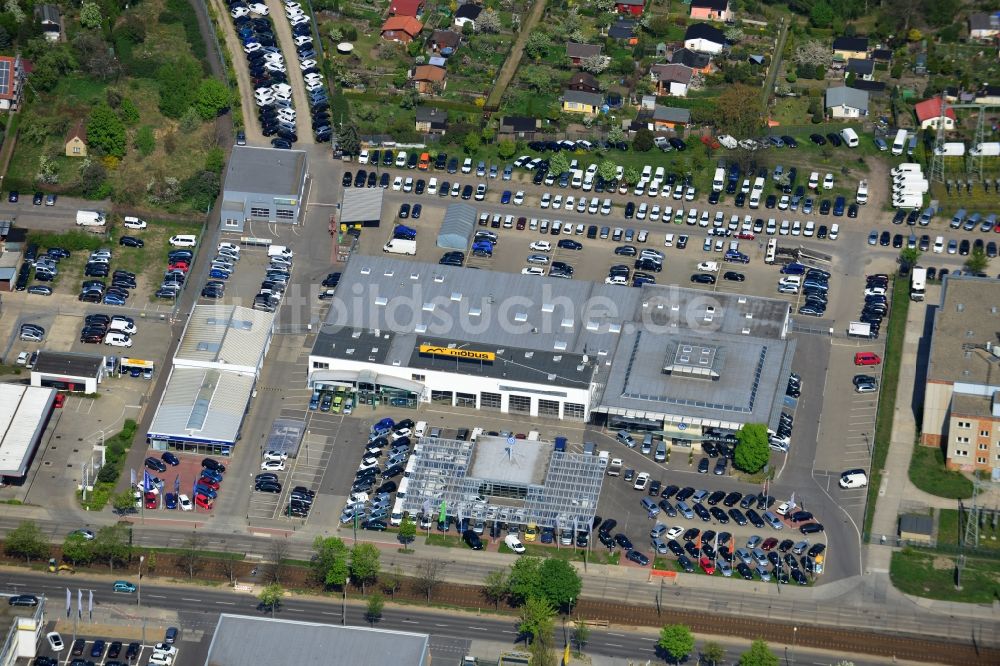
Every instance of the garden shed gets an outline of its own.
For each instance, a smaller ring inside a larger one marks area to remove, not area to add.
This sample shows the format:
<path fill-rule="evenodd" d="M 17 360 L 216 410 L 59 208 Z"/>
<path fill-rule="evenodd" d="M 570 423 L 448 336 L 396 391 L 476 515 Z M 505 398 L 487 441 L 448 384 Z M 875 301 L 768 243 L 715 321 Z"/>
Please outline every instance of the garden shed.
<path fill-rule="evenodd" d="M 476 209 L 468 204 L 456 203 L 448 206 L 438 235 L 437 246 L 446 249 L 466 251 L 469 247 L 476 220 Z"/>

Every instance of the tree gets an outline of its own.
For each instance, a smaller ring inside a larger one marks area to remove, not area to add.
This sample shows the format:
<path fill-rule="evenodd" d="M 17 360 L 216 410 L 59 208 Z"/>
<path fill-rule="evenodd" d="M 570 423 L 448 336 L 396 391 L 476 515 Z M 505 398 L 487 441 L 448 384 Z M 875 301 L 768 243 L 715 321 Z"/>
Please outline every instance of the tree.
<path fill-rule="evenodd" d="M 436 588 L 442 581 L 443 575 L 448 563 L 444 561 L 432 559 L 422 560 L 417 567 L 417 575 L 414 584 L 418 592 L 424 593 L 428 602 L 430 601 L 433 593 Z"/>
<path fill-rule="evenodd" d="M 779 666 L 780 663 L 778 658 L 769 648 L 767 643 L 763 640 L 758 639 L 753 642 L 749 650 L 740 655 L 739 666 Z"/>
<path fill-rule="evenodd" d="M 220 566 L 224 574 L 230 581 L 231 586 L 235 584 L 236 571 L 243 558 L 242 554 L 231 552 L 227 552 L 220 560 Z"/>
<path fill-rule="evenodd" d="M 202 554 L 201 552 L 204 547 L 204 541 L 198 532 L 193 532 L 185 541 L 182 547 L 179 557 L 179 563 L 189 572 L 189 578 L 193 578 L 195 574 L 200 568 L 202 561 Z"/>
<path fill-rule="evenodd" d="M 86 28 L 91 29 L 96 29 L 100 27 L 102 22 L 102 17 L 100 8 L 98 4 L 94 2 L 83 2 L 80 6 L 79 16 L 81 25 Z"/>
<path fill-rule="evenodd" d="M 127 489 L 112 496 L 112 504 L 114 511 L 120 515 L 131 513 L 134 509 L 134 498 L 131 490 Z"/>
<path fill-rule="evenodd" d="M 152 127 L 148 125 L 144 125 L 137 130 L 134 140 L 134 146 L 143 157 L 148 157 L 156 148 L 155 134 Z"/>
<path fill-rule="evenodd" d="M 132 553 L 130 527 L 126 524 L 120 523 L 100 528 L 96 534 L 92 546 L 95 557 L 107 562 L 112 572 L 116 563 L 126 564 L 130 561 Z"/>
<path fill-rule="evenodd" d="M 140 119 L 140 115 L 138 110 L 134 103 L 128 98 L 123 98 L 121 101 L 117 111 L 122 121 L 128 126 L 135 125 Z"/>
<path fill-rule="evenodd" d="M 349 574 L 348 557 L 348 548 L 340 538 L 334 537 L 323 537 L 317 536 L 312 544 L 315 552 L 311 565 L 316 579 L 319 583 L 325 586 L 343 586 L 346 582 Z"/>
<path fill-rule="evenodd" d="M 152 551 L 148 551 L 146 557 L 146 565 L 148 574 L 153 574 L 156 570 L 157 566 L 156 553 Z"/>
<path fill-rule="evenodd" d="M 26 561 L 30 563 L 32 559 L 42 559 L 48 557 L 50 550 L 48 541 L 35 523 L 31 521 L 23 521 L 16 528 L 7 533 L 4 544 L 5 550 L 9 555 L 26 558 Z"/>
<path fill-rule="evenodd" d="M 391 571 L 381 573 L 379 581 L 381 584 L 382 589 L 393 597 L 395 593 L 400 587 L 402 583 L 402 571 L 398 565 L 394 565 Z"/>
<path fill-rule="evenodd" d="M 832 51 L 828 45 L 819 40 L 811 40 L 800 43 L 797 47 L 791 60 L 798 65 L 810 66 L 815 67 L 816 65 L 829 66 L 832 61 Z"/>
<path fill-rule="evenodd" d="M 81 165 L 80 176 L 81 187 L 85 195 L 90 196 L 94 196 L 99 193 L 102 189 L 107 176 L 107 172 L 103 165 L 98 161 L 89 161 L 89 159 Z"/>
<path fill-rule="evenodd" d="M 549 160 L 550 166 L 550 172 L 557 175 L 565 172 L 569 170 L 569 159 L 561 152 L 553 154 Z"/>
<path fill-rule="evenodd" d="M 472 154 L 479 150 L 481 143 L 481 138 L 479 134 L 474 132 L 469 132 L 465 137 L 463 144 L 466 153 Z"/>
<path fill-rule="evenodd" d="M 93 556 L 93 550 L 91 546 L 91 542 L 81 534 L 74 532 L 67 536 L 64 542 L 62 549 L 63 557 L 74 565 L 77 565 L 89 562 Z"/>
<path fill-rule="evenodd" d="M 972 251 L 968 258 L 965 260 L 965 268 L 974 273 L 979 273 L 984 271 L 989 264 L 989 260 L 984 250 L 980 247 L 975 247 Z"/>
<path fill-rule="evenodd" d="M 652 149 L 654 137 L 652 131 L 645 127 L 639 129 L 636 133 L 632 143 L 633 149 L 640 152 L 647 152 Z"/>
<path fill-rule="evenodd" d="M 636 184 L 640 177 L 640 173 L 637 168 L 631 166 L 624 168 L 622 179 L 626 184 L 631 185 Z"/>
<path fill-rule="evenodd" d="M 516 152 L 516 143 L 511 140 L 501 140 L 497 147 L 498 155 L 502 160 L 507 160 L 513 157 Z"/>
<path fill-rule="evenodd" d="M 744 31 L 739 26 L 733 26 L 725 29 L 724 35 L 726 40 L 731 43 L 736 43 L 742 41 L 745 35 Z"/>
<path fill-rule="evenodd" d="M 677 663 L 685 659 L 690 654 L 694 647 L 695 639 L 691 632 L 690 628 L 684 625 L 677 624 L 662 627 L 659 638 L 657 642 L 657 646 L 666 653 L 669 659 Z"/>
<path fill-rule="evenodd" d="M 230 90 L 221 82 L 213 78 L 206 78 L 199 84 L 195 94 L 194 107 L 202 119 L 207 121 L 217 117 L 229 108 L 231 100 Z"/>
<path fill-rule="evenodd" d="M 405 545 L 410 543 L 415 539 L 417 527 L 416 522 L 407 514 L 403 519 L 398 532 L 398 539 Z"/>
<path fill-rule="evenodd" d="M 736 84 L 725 88 L 717 100 L 711 120 L 718 131 L 739 137 L 753 137 L 759 135 L 764 127 L 764 112 L 759 91 L 755 88 L 742 84 Z M 752 151 L 740 147 L 736 152 L 738 160 L 743 168 L 748 166 L 752 158 Z"/>
<path fill-rule="evenodd" d="M 380 551 L 372 544 L 363 543 L 354 545 L 351 554 L 351 558 L 349 567 L 351 576 L 356 583 L 360 583 L 364 595 L 366 585 L 377 580 L 380 569 Z"/>
<path fill-rule="evenodd" d="M 201 80 L 203 74 L 201 66 L 192 56 L 181 56 L 161 66 L 156 72 L 155 79 L 159 93 L 159 110 L 169 118 L 178 119 L 191 107 L 197 87 L 193 83 Z"/>
<path fill-rule="evenodd" d="M 608 67 L 609 61 L 606 57 L 600 54 L 595 54 L 582 59 L 580 65 L 582 69 L 595 75 L 602 73 Z"/>
<path fill-rule="evenodd" d="M 566 560 L 555 558 L 549 558 L 544 560 L 539 568 L 539 572 L 541 584 L 540 589 L 545 598 L 556 608 L 567 608 L 574 599 L 578 599 L 582 588 L 582 582 L 576 569 Z"/>
<path fill-rule="evenodd" d="M 826 2 L 822 0 L 813 5 L 810 11 L 810 21 L 815 27 L 822 28 L 830 28 L 835 18 L 835 13 L 831 6 Z"/>
<path fill-rule="evenodd" d="M 539 30 L 535 30 L 530 33 L 524 45 L 524 53 L 530 58 L 536 60 L 540 59 L 545 55 L 552 44 L 550 37 L 546 32 Z"/>
<path fill-rule="evenodd" d="M 498 13 L 492 9 L 486 9 L 480 13 L 479 17 L 475 20 L 475 31 L 481 33 L 491 33 L 495 34 L 500 32 L 502 25 Z"/>
<path fill-rule="evenodd" d="M 745 424 L 736 434 L 738 442 L 735 451 L 734 461 L 737 468 L 752 474 L 757 472 L 768 464 L 770 456 L 769 440 L 766 425 L 762 424 Z"/>
<path fill-rule="evenodd" d="M 573 635 L 572 633 L 573 642 L 576 644 L 578 652 L 582 652 L 589 639 L 590 633 L 589 628 L 583 620 L 577 620 L 574 624 Z"/>
<path fill-rule="evenodd" d="M 111 155 L 119 158 L 124 157 L 126 150 L 126 141 L 125 126 L 112 109 L 106 104 L 99 104 L 92 110 L 87 123 L 87 133 L 89 146 L 96 148 L 104 154 Z"/>
<path fill-rule="evenodd" d="M 520 611 L 518 629 L 521 634 L 528 636 L 533 640 L 537 639 L 541 636 L 546 636 L 551 633 L 556 612 L 550 603 L 545 599 L 534 595 L 526 600 Z"/>
<path fill-rule="evenodd" d="M 285 591 L 278 583 L 272 583 L 263 588 L 258 598 L 261 608 L 265 610 L 270 610 L 273 618 L 275 610 L 279 607 Z"/>
<path fill-rule="evenodd" d="M 701 658 L 712 666 L 717 666 L 725 657 L 725 650 L 721 644 L 715 641 L 708 641 L 703 644 L 701 651 Z"/>
<path fill-rule="evenodd" d="M 921 254 L 920 250 L 916 248 L 905 248 L 900 251 L 900 264 L 913 267 L 916 264 Z"/>
<path fill-rule="evenodd" d="M 498 609 L 499 603 L 505 599 L 509 593 L 510 589 L 510 584 L 506 573 L 502 570 L 493 570 L 486 575 L 484 579 L 483 590 L 484 597 Z"/>
<path fill-rule="evenodd" d="M 509 590 L 514 602 L 520 604 L 525 603 L 530 597 L 538 596 L 542 584 L 541 573 L 542 560 L 537 557 L 524 556 L 517 559 L 511 566 L 511 571 L 509 577 Z"/>
<path fill-rule="evenodd" d="M 617 166 L 612 160 L 602 160 L 598 165 L 598 169 L 597 171 L 598 175 L 606 181 L 610 181 L 616 177 L 617 170 Z"/>
<path fill-rule="evenodd" d="M 381 594 L 373 593 L 368 599 L 365 616 L 372 626 L 381 619 L 385 603 Z"/>
<path fill-rule="evenodd" d="M 360 153 L 360 141 L 358 127 L 353 123 L 348 123 L 341 126 L 338 134 L 337 141 L 338 145 L 343 152 L 348 155 L 356 155 Z"/>
<path fill-rule="evenodd" d="M 613 124 L 608 131 L 607 140 L 617 144 L 625 140 L 625 133 L 620 124 Z"/>
<path fill-rule="evenodd" d="M 114 55 L 114 51 L 98 32 L 82 32 L 73 39 L 72 45 L 81 69 L 90 77 L 106 81 L 115 78 L 120 72 L 119 62 Z"/>

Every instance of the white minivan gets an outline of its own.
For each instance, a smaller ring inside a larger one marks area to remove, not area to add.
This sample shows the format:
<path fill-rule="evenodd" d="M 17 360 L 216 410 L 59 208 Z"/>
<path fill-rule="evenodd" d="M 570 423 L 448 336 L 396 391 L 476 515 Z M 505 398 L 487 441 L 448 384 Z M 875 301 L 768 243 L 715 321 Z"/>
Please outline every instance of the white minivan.
<path fill-rule="evenodd" d="M 197 237 L 194 235 L 174 235 L 169 240 L 170 244 L 175 247 L 194 247 L 197 242 Z"/>
<path fill-rule="evenodd" d="M 851 489 L 862 488 L 868 485 L 868 477 L 864 470 L 860 469 L 845 470 L 841 475 L 838 484 L 843 489 Z"/>

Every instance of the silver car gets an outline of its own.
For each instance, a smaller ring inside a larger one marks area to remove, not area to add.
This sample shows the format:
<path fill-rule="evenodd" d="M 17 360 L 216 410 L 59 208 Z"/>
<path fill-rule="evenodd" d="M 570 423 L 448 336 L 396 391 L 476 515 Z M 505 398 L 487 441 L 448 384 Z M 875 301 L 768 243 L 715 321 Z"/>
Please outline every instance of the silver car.
<path fill-rule="evenodd" d="M 532 254 L 527 257 L 527 263 L 531 264 L 544 265 L 549 264 L 550 260 L 548 256 L 540 254 Z"/>

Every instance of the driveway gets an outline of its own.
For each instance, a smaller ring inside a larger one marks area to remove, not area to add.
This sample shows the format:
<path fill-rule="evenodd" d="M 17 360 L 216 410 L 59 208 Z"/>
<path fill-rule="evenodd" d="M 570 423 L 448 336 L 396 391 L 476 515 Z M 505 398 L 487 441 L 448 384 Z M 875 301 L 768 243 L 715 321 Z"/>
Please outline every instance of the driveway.
<path fill-rule="evenodd" d="M 228 7 L 220 0 L 210 0 L 223 25 L 225 47 L 230 54 L 238 83 L 242 113 L 245 125 L 244 130 L 249 145 L 267 145 L 267 139 L 262 135 L 259 123 L 256 119 L 256 105 L 253 94 L 254 90 L 241 42 L 237 36 Z M 283 15 L 278 15 L 275 24 L 283 21 Z"/>
<path fill-rule="evenodd" d="M 294 105 L 297 112 L 297 130 L 298 140 L 296 148 L 300 148 L 314 143 L 311 125 L 309 119 L 309 107 L 303 79 L 299 67 L 299 63 L 289 22 L 285 16 L 283 3 L 278 0 L 268 0 L 264 3 L 268 6 L 275 29 L 275 34 L 279 42 L 288 72 L 288 80 L 292 88 Z"/>

